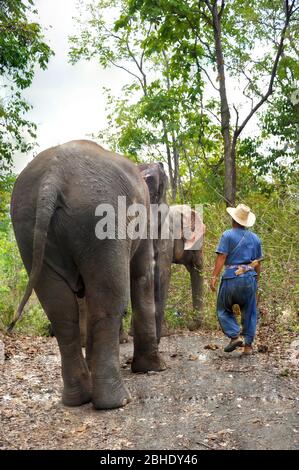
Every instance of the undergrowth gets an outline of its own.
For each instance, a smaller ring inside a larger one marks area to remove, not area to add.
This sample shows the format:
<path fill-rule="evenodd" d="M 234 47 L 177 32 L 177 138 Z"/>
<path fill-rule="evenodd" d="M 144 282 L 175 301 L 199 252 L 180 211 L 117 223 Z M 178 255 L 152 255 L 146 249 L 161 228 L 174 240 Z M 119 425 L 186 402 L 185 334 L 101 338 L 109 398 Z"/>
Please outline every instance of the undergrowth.
<path fill-rule="evenodd" d="M 262 324 L 273 324 L 278 331 L 299 332 L 298 312 L 299 308 L 299 281 L 298 277 L 299 241 L 298 218 L 299 213 L 298 200 L 294 194 L 286 194 L 282 197 L 274 194 L 270 197 L 254 194 L 244 202 L 250 206 L 257 216 L 257 220 L 254 230 L 262 240 L 264 258 L 259 288 L 259 300 L 260 320 Z M 27 276 L 22 264 L 8 218 L 1 220 L 0 241 L 0 329 L 4 329 L 11 321 L 26 286 Z M 204 222 L 206 226 L 206 232 L 204 246 L 204 295 L 203 310 L 200 315 L 202 326 L 207 329 L 218 329 L 215 306 L 216 300 L 216 294 L 210 291 L 209 284 L 215 258 L 214 250 L 223 231 L 230 227 L 230 219 L 225 210 L 225 204 L 205 204 L 204 209 Z M 189 275 L 184 266 L 172 265 L 172 277 L 165 316 L 167 324 L 173 329 L 184 328 L 191 324 L 196 314 L 192 309 L 192 302 Z M 33 297 L 25 308 L 23 319 L 16 325 L 16 330 L 28 334 L 45 335 L 49 333 L 48 321 L 36 297 Z M 130 321 L 129 314 L 124 321 L 128 329 Z"/>

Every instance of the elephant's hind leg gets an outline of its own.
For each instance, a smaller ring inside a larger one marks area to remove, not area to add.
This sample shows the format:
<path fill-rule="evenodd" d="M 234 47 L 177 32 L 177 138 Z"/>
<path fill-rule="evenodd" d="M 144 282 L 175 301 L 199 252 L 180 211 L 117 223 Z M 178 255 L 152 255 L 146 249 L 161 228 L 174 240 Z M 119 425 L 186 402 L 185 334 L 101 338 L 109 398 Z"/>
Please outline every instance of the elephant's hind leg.
<path fill-rule="evenodd" d="M 128 289 L 128 273 L 125 273 L 126 268 L 119 265 L 117 270 L 109 275 L 106 268 L 105 273 L 101 273 L 101 268 L 98 269 L 98 276 L 94 278 L 87 277 L 85 281 L 86 289 L 86 297 L 88 308 L 87 331 L 87 359 L 89 367 L 91 371 L 92 383 L 92 400 L 93 404 L 96 409 L 111 409 L 121 407 L 127 404 L 132 399 L 123 381 L 120 370 L 119 355 L 119 335 L 121 323 L 122 312 L 127 304 L 126 293 Z"/>
<path fill-rule="evenodd" d="M 133 315 L 134 355 L 132 365 L 132 372 L 160 371 L 165 369 L 166 367 L 158 352 L 157 327 L 156 322 L 154 292 L 154 278 L 153 253 L 150 240 L 143 240 L 131 263 L 131 296 Z"/>
<path fill-rule="evenodd" d="M 62 400 L 65 405 L 70 406 L 78 406 L 91 401 L 91 381 L 89 372 L 84 358 L 82 352 L 80 341 L 78 306 L 75 295 L 64 280 L 57 274 L 48 267 L 44 266 L 43 270 L 37 286 L 35 290 L 40 301 L 48 317 L 51 322 L 54 333 L 57 339 L 61 355 L 62 370 L 62 374 L 64 385 Z"/>

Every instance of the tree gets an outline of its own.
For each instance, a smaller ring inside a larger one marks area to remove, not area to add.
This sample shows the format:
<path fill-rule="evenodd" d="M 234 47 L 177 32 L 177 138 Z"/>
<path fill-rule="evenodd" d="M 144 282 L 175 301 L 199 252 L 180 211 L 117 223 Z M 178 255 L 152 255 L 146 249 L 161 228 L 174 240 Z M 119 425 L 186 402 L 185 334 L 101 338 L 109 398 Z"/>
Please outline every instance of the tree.
<path fill-rule="evenodd" d="M 172 199 L 184 200 L 186 195 L 185 174 L 188 174 L 190 184 L 186 192 L 190 193 L 196 162 L 199 167 L 207 164 L 207 151 L 211 155 L 215 149 L 219 147 L 219 135 L 218 126 L 212 125 L 210 119 L 201 106 L 203 89 L 203 83 L 200 70 L 194 70 L 190 67 L 195 55 L 200 55 L 200 48 L 197 47 L 196 38 L 180 50 L 185 57 L 184 63 L 178 55 L 176 62 L 170 60 L 173 51 L 165 46 L 161 40 L 158 46 L 152 36 L 152 25 L 147 21 L 142 22 L 137 12 L 134 17 L 122 24 L 122 17 L 128 14 L 128 1 L 117 2 L 109 0 L 102 0 L 85 5 L 86 12 L 77 19 L 79 30 L 77 34 L 70 38 L 71 45 L 70 54 L 72 63 L 83 58 L 89 60 L 96 56 L 103 66 L 122 70 L 126 72 L 130 81 L 123 89 L 124 97 L 116 99 L 108 93 L 110 112 L 109 116 L 110 124 L 108 132 L 101 133 L 101 137 L 108 136 L 109 143 L 135 159 L 142 154 L 148 158 L 159 158 L 167 163 L 170 182 Z M 113 17 L 110 8 L 115 8 Z M 201 108 L 200 112 L 193 110 Z"/>
<path fill-rule="evenodd" d="M 182 2 L 175 0 L 129 0 L 128 15 L 121 20 L 123 25 L 138 12 L 144 21 L 149 21 L 152 25 L 157 42 L 162 40 L 167 44 L 181 46 L 175 32 L 185 31 L 185 38 L 189 41 L 190 31 L 195 36 L 202 48 L 201 63 L 196 65 L 207 75 L 209 81 L 219 93 L 218 110 L 223 140 L 223 150 L 225 169 L 225 181 L 224 194 L 227 204 L 234 204 L 236 195 L 236 154 L 239 138 L 247 125 L 273 93 L 274 87 L 282 57 L 287 49 L 291 48 L 291 42 L 295 34 L 299 8 L 294 0 L 273 0 L 251 0 L 245 3 L 239 0 L 201 0 Z M 240 120 L 240 111 L 236 104 L 230 105 L 227 90 L 227 83 L 235 77 L 246 82 L 243 93 L 250 103 L 249 109 Z M 210 77 L 212 67 L 216 68 L 216 85 Z M 231 114 L 233 108 L 237 117 L 233 125 Z"/>
<path fill-rule="evenodd" d="M 203 179 L 208 175 L 222 176 L 224 185 L 223 195 L 228 204 L 234 204 L 236 195 L 236 172 L 246 149 L 254 149 L 246 144 L 253 138 L 244 135 L 250 121 L 258 125 L 254 148 L 263 139 L 274 140 L 270 125 L 266 125 L 268 113 L 275 112 L 277 119 L 283 122 L 281 105 L 275 111 L 275 102 L 278 98 L 289 101 L 286 94 L 295 87 L 299 78 L 296 57 L 296 43 L 298 11 L 294 1 L 284 1 L 283 6 L 280 0 L 249 0 L 246 4 L 240 0 L 217 1 L 211 0 L 122 0 L 120 7 L 116 1 L 102 0 L 87 5 L 91 17 L 81 16 L 79 33 L 71 39 L 71 54 L 72 62 L 82 58 L 98 57 L 105 67 L 116 67 L 125 70 L 134 82 L 125 88 L 125 98 L 116 102 L 111 100 L 110 127 L 117 126 L 114 140 L 124 151 L 134 149 L 135 153 L 148 142 L 152 148 L 164 145 L 172 190 L 173 200 L 179 192 L 180 199 L 184 199 L 186 180 L 193 186 L 195 176 Z M 256 151 L 255 156 L 261 155 L 261 162 L 251 159 L 259 166 L 272 170 L 273 147 L 266 150 L 259 145 L 261 152 Z M 286 63 L 290 72 L 287 84 L 281 85 L 281 75 Z M 114 16 L 108 27 L 106 10 L 113 7 Z M 288 132 L 292 139 L 296 139 L 295 133 Z M 137 95 L 140 90 L 144 97 Z"/>
<path fill-rule="evenodd" d="M 48 45 L 44 42 L 41 27 L 38 23 L 30 20 L 36 13 L 33 0 L 24 1 L 18 0 L 0 0 L 0 74 L 1 84 L 0 107 L 0 170 L 6 170 L 11 167 L 13 153 L 17 150 L 24 153 L 29 150 L 35 137 L 36 126 L 26 118 L 26 112 L 31 108 L 22 96 L 22 91 L 31 85 L 34 75 L 36 65 L 39 65 L 42 69 L 46 68 L 50 57 L 53 53 Z"/>

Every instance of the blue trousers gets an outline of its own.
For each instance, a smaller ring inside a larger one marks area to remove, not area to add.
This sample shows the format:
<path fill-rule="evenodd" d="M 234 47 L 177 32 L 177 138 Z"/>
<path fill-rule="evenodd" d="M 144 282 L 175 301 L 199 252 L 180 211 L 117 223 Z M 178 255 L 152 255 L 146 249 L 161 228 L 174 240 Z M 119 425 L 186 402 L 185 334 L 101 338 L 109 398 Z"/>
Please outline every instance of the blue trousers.
<path fill-rule="evenodd" d="M 219 322 L 222 329 L 226 336 L 230 338 L 238 337 L 240 333 L 240 327 L 232 310 L 233 304 L 238 304 L 241 311 L 242 330 L 245 337 L 245 344 L 250 345 L 253 341 L 256 333 L 257 317 L 256 292 L 257 290 L 257 280 L 256 276 L 241 276 L 229 279 L 222 279 L 218 292 L 217 305 L 217 313 Z"/>

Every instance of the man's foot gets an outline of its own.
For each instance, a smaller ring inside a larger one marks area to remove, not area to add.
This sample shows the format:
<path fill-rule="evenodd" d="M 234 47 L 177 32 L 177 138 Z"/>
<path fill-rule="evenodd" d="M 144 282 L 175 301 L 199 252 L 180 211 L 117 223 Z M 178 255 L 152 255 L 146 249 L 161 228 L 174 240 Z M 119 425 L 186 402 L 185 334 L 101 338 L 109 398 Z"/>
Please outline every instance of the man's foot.
<path fill-rule="evenodd" d="M 243 345 L 243 340 L 239 337 L 235 338 L 232 338 L 230 342 L 224 349 L 225 352 L 230 352 L 234 351 L 237 347 L 239 347 Z"/>
<path fill-rule="evenodd" d="M 251 345 L 246 345 L 245 344 L 244 349 L 242 354 L 247 356 L 248 355 L 252 355 L 253 353 L 253 349 Z"/>

